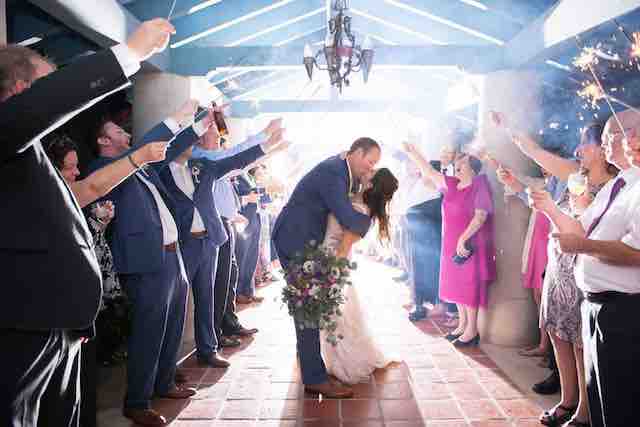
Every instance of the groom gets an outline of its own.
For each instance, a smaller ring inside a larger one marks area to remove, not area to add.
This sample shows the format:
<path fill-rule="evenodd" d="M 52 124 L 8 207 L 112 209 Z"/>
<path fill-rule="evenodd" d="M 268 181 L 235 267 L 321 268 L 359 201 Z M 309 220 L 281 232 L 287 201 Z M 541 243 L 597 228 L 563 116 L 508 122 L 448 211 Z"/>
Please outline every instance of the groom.
<path fill-rule="evenodd" d="M 279 258 L 283 266 L 287 268 L 296 252 L 302 251 L 309 241 L 323 242 L 326 230 L 328 216 L 331 212 L 343 227 L 364 237 L 370 226 L 370 218 L 354 210 L 349 195 L 357 186 L 361 178 L 371 172 L 380 159 L 381 153 L 379 144 L 371 138 L 364 137 L 356 140 L 345 156 L 334 156 L 320 163 L 301 179 L 276 221 L 273 229 L 272 238 Z M 306 392 L 323 395 L 329 398 L 349 398 L 354 393 L 349 389 L 330 382 L 321 355 L 319 329 L 301 328 L 296 324 L 297 349 Z"/>

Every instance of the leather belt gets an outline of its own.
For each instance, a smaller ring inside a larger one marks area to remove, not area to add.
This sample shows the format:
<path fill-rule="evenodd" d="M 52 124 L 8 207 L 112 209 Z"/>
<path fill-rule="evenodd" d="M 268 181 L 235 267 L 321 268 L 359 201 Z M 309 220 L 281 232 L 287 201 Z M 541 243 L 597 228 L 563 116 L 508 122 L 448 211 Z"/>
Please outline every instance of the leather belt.
<path fill-rule="evenodd" d="M 207 231 L 205 230 L 206 231 L 192 232 L 191 233 L 192 238 L 198 239 L 202 239 L 206 237 L 207 235 Z"/>
<path fill-rule="evenodd" d="M 609 303 L 615 300 L 626 298 L 640 297 L 640 294 L 630 294 L 614 291 L 605 291 L 603 292 L 594 293 L 590 292 L 585 292 L 585 298 L 590 302 L 596 303 L 600 304 Z"/>
<path fill-rule="evenodd" d="M 176 252 L 177 250 L 177 244 L 178 243 L 174 242 L 166 245 L 164 245 L 164 250 L 170 252 Z"/>

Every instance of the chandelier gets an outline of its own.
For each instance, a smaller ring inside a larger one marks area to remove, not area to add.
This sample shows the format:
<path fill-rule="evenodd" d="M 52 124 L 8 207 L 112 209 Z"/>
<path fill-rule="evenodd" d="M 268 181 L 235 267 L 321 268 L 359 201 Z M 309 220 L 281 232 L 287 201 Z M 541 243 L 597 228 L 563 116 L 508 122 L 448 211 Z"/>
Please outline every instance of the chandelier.
<path fill-rule="evenodd" d="M 370 37 L 365 37 L 364 41 L 361 46 L 356 45 L 355 37 L 351 31 L 351 17 L 345 14 L 348 8 L 348 0 L 335 0 L 332 6 L 333 16 L 329 21 L 328 29 L 323 48 L 317 51 L 314 55 L 310 45 L 306 44 L 304 48 L 304 57 L 303 61 L 310 81 L 312 77 L 314 65 L 321 70 L 329 72 L 331 85 L 336 87 L 342 93 L 342 87 L 350 84 L 349 77 L 350 73 L 362 71 L 364 80 L 366 84 L 371 69 L 374 53 Z M 324 55 L 325 65 L 319 64 L 318 59 Z"/>

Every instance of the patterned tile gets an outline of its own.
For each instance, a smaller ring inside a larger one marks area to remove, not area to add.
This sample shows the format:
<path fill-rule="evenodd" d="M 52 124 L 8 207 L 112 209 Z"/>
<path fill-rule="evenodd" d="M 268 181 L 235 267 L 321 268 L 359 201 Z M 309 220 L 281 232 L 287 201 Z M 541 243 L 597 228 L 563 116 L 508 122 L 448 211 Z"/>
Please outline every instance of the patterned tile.
<path fill-rule="evenodd" d="M 432 319 L 411 324 L 404 314 L 396 320 L 380 325 L 375 336 L 404 361 L 375 371 L 367 382 L 352 386 L 354 398 L 341 400 L 322 399 L 304 394 L 296 355 L 295 334 L 290 318 L 280 305 L 278 283 L 259 290 L 266 298 L 264 303 L 241 307 L 239 314 L 242 323 L 248 326 L 261 325 L 261 331 L 234 349 L 225 349 L 222 353 L 232 361 L 228 369 L 219 369 L 199 366 L 194 356 L 189 357 L 181 366 L 191 385 L 198 389 L 197 395 L 188 400 L 159 399 L 152 402 L 153 407 L 173 421 L 172 426 L 183 427 L 389 427 L 534 426 L 542 409 L 518 389 L 480 348 L 456 349 L 441 336 L 447 331 Z M 374 312 L 388 310 L 390 304 L 396 304 L 398 311 L 408 296 L 406 287 L 396 287 L 380 301 L 381 307 L 367 307 Z M 100 423 L 109 426 L 129 426 L 129 422 L 120 416 L 121 394 L 103 412 L 119 422 Z"/>

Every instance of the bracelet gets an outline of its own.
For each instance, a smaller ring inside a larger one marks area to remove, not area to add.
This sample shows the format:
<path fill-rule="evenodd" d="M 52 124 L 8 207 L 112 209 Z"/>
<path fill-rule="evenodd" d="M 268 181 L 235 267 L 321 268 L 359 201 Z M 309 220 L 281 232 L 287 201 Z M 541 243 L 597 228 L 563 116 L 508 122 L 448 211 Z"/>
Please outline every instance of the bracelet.
<path fill-rule="evenodd" d="M 133 167 L 137 170 L 141 170 L 142 168 L 142 167 L 135 163 L 135 162 L 130 154 L 126 156 L 128 157 L 127 158 Z"/>

